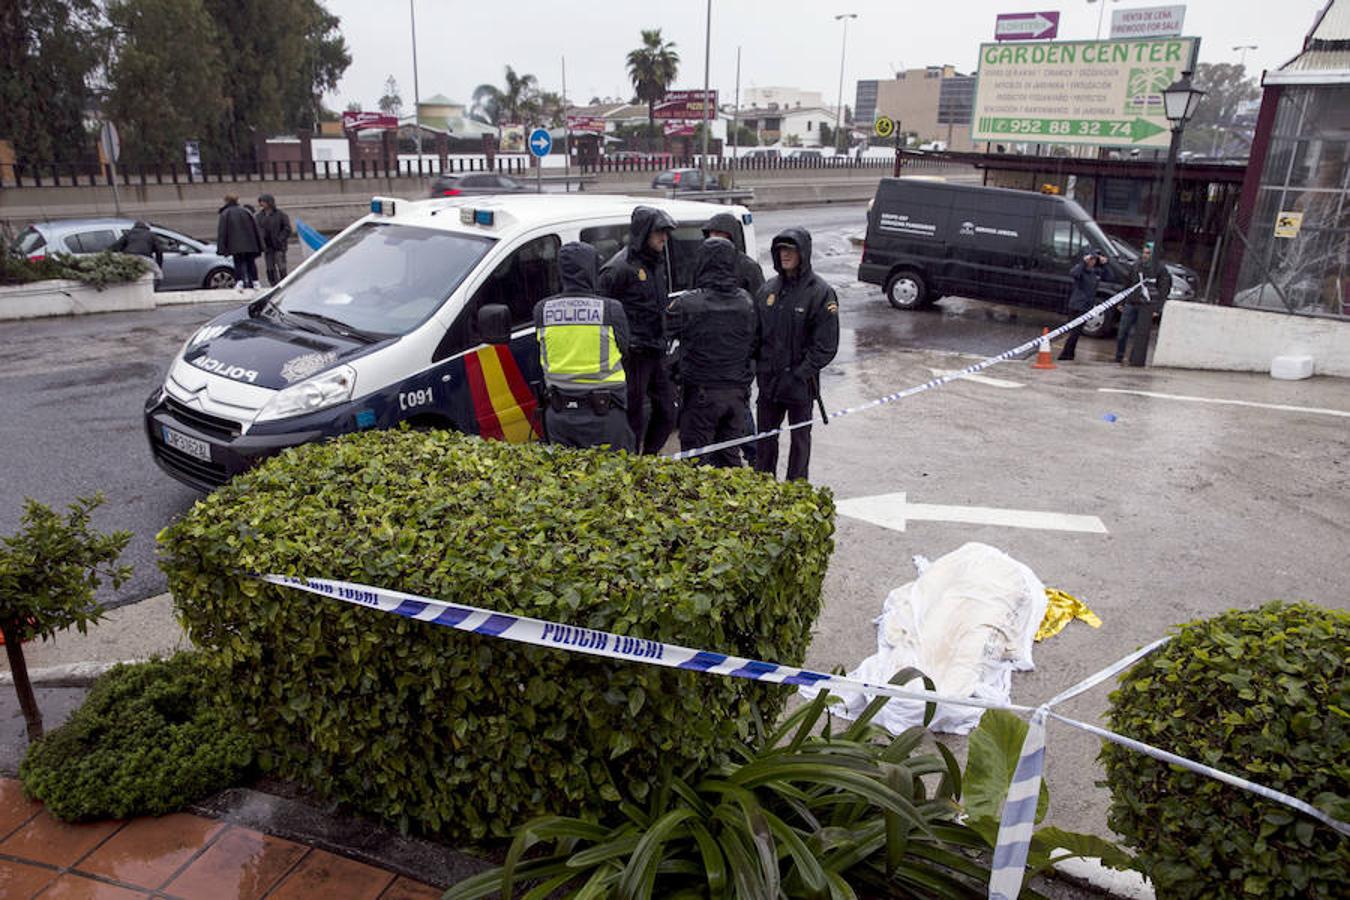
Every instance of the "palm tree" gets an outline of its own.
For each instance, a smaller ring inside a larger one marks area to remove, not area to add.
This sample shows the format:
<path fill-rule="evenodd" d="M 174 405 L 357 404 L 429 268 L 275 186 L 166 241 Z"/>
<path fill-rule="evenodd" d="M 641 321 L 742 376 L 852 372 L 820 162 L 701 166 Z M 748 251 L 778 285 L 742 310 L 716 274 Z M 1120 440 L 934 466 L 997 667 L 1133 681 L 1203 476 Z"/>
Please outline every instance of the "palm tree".
<path fill-rule="evenodd" d="M 508 64 L 505 68 L 505 86 L 500 88 L 489 84 L 481 84 L 473 91 L 471 115 L 491 124 L 520 123 L 523 114 L 531 111 L 538 91 L 538 80 L 533 74 L 519 74 Z"/>
<path fill-rule="evenodd" d="M 660 29 L 641 31 L 643 46 L 630 52 L 627 56 L 627 69 L 639 100 L 647 103 L 649 112 L 649 133 L 655 131 L 654 118 L 654 104 L 664 98 L 671 84 L 675 81 L 680 61 L 673 42 L 665 42 L 662 38 Z"/>

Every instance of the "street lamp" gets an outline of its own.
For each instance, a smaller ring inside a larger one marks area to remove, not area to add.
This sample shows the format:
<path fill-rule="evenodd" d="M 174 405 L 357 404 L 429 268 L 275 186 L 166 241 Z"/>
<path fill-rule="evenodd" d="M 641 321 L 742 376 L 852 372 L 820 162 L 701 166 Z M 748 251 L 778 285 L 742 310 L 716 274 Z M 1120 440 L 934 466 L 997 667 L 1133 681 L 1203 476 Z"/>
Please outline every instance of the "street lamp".
<path fill-rule="evenodd" d="M 834 16 L 835 21 L 843 21 L 843 36 L 841 44 L 841 59 L 839 85 L 839 90 L 837 99 L 835 141 L 835 150 L 839 149 L 840 136 L 843 110 L 842 95 L 844 81 L 847 28 L 849 20 L 858 18 L 856 13 L 846 13 Z"/>
<path fill-rule="evenodd" d="M 1158 267 L 1163 266 L 1162 257 L 1164 234 L 1169 220 L 1177 160 L 1185 126 L 1195 113 L 1206 92 L 1194 87 L 1191 81 L 1191 72 L 1185 70 L 1179 80 L 1167 87 L 1162 93 L 1165 116 L 1171 124 L 1172 135 L 1152 239 L 1154 264 Z M 1137 333 L 1131 355 L 1131 366 L 1146 366 L 1149 338 L 1151 333 L 1153 307 L 1151 303 L 1144 307 L 1136 327 Z"/>
<path fill-rule="evenodd" d="M 1245 59 L 1247 51 L 1259 49 L 1257 45 L 1237 45 L 1232 48 L 1233 52 L 1237 52 L 1240 53 L 1240 64 L 1245 72 Z"/>
<path fill-rule="evenodd" d="M 1096 38 L 1100 41 L 1103 22 L 1103 17 L 1106 6 L 1105 0 L 1085 0 L 1089 5 L 1100 2 L 1101 6 L 1099 9 Z M 1111 0 L 1111 2 L 1119 2 L 1119 0 Z"/>

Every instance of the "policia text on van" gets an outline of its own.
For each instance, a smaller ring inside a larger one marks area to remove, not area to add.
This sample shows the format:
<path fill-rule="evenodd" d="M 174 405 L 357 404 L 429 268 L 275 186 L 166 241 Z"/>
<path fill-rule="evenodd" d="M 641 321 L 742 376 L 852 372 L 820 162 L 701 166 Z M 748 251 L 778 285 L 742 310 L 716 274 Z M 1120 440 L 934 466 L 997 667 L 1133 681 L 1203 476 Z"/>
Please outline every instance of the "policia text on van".
<path fill-rule="evenodd" d="M 214 319 L 190 337 L 171 364 L 164 384 L 146 401 L 144 422 L 153 458 L 168 474 L 200 490 L 209 490 L 284 448 L 362 430 L 408 424 L 451 429 L 516 442 L 538 439 L 542 430 L 539 402 L 545 388 L 534 324 L 535 304 L 561 291 L 559 256 L 565 242 L 583 241 L 607 259 L 628 239 L 632 209 L 641 204 L 661 207 L 676 223 L 662 260 L 672 291 L 692 287 L 695 255 L 712 209 L 708 204 L 611 196 L 517 194 L 415 201 L 375 198 L 371 212 L 325 245 L 266 295 Z M 749 211 L 732 206 L 739 226 L 736 243 L 754 255 L 754 231 Z"/>
<path fill-rule="evenodd" d="M 906 179 L 882 178 L 870 209 L 859 280 L 883 286 L 889 302 L 899 310 L 928 306 L 947 295 L 1066 313 L 1072 286 L 1071 269 L 1090 250 L 1098 247 L 1114 254 L 1114 246 L 1078 204 L 1063 197 L 1021 191 Z M 1115 310 L 1087 323 L 1082 333 L 1090 337 L 1107 336 L 1115 330 L 1118 314 Z M 1124 283 L 1125 264 L 1112 255 L 1098 293 L 1103 299 L 1113 292 L 1108 282 Z"/>

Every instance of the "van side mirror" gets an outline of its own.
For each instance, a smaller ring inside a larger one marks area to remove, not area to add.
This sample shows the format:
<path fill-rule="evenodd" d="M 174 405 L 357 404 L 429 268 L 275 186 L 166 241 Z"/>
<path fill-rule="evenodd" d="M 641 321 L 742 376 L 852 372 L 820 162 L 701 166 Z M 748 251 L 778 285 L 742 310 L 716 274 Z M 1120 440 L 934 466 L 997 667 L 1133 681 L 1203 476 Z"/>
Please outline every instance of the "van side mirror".
<path fill-rule="evenodd" d="M 480 338 L 483 342 L 491 344 L 509 344 L 511 340 L 511 316 L 509 308 L 505 305 L 499 304 L 488 304 L 479 308 L 477 316 L 477 322 Z"/>

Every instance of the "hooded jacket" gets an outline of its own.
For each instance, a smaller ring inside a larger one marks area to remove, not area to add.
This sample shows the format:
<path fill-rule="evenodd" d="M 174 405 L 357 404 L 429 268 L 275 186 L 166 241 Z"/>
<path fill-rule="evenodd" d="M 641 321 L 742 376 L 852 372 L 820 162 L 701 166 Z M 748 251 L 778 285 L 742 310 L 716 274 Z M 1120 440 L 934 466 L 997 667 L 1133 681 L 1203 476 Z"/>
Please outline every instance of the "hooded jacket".
<path fill-rule="evenodd" d="M 1095 304 L 1097 288 L 1107 267 L 1101 263 L 1090 267 L 1081 259 L 1072 269 L 1070 273 L 1073 285 L 1068 303 L 1069 311 L 1077 313 L 1085 312 Z"/>
<path fill-rule="evenodd" d="M 811 235 L 804 229 L 790 227 L 774 238 L 770 249 L 777 275 L 768 281 L 757 298 L 760 339 L 757 372 L 761 395 L 784 404 L 809 403 L 818 393 L 818 377 L 821 370 L 833 360 L 837 352 L 839 335 L 837 298 L 833 289 L 811 269 Z M 780 250 L 785 245 L 796 247 L 800 258 L 798 269 L 791 277 L 784 273 L 780 260 Z"/>
<path fill-rule="evenodd" d="M 747 389 L 754 376 L 753 360 L 758 350 L 759 328 L 754 302 L 750 295 L 738 286 L 737 262 L 738 252 L 732 243 L 722 238 L 708 238 L 700 247 L 696 257 L 695 289 L 677 295 L 668 306 L 666 316 L 667 336 L 679 341 L 680 379 L 684 385 L 715 388 L 730 387 Z"/>
<path fill-rule="evenodd" d="M 752 298 L 756 296 L 765 283 L 763 272 L 759 264 L 744 252 L 738 251 L 736 265 L 738 286 L 749 293 Z M 715 215 L 709 220 L 703 231 L 705 238 L 713 231 L 729 234 L 733 236 L 743 234 L 740 223 L 734 214 L 723 212 Z"/>
<path fill-rule="evenodd" d="M 259 254 L 263 251 L 262 236 L 254 217 L 236 202 L 226 204 L 219 209 L 217 236 L 217 254 L 228 256 L 251 254 Z"/>
<path fill-rule="evenodd" d="M 288 215 L 276 207 L 274 195 L 263 194 L 258 197 L 262 207 L 255 217 L 262 237 L 263 249 L 269 251 L 285 251 L 293 233 L 291 222 Z"/>
<path fill-rule="evenodd" d="M 655 230 L 675 229 L 676 223 L 665 211 L 640 205 L 634 209 L 630 222 L 629 243 L 606 262 L 600 272 L 599 287 L 602 295 L 616 299 L 623 305 L 631 332 L 631 351 L 652 355 L 665 353 L 665 342 L 662 317 L 668 301 L 668 292 L 664 258 L 647 248 L 647 240 Z"/>
<path fill-rule="evenodd" d="M 1140 297 L 1138 290 L 1130 297 L 1129 302 L 1135 305 L 1151 304 L 1159 305 L 1166 301 L 1171 292 L 1172 280 L 1170 272 L 1165 265 L 1160 262 L 1156 256 L 1152 256 L 1146 263 L 1141 255 L 1130 268 L 1127 283 L 1131 286 L 1137 285 L 1142 276 L 1147 289 L 1148 298 Z"/>
<path fill-rule="evenodd" d="M 138 221 L 107 249 L 112 252 L 119 252 L 151 258 L 162 268 L 163 264 L 163 254 L 161 245 L 158 238 L 145 222 Z"/>
<path fill-rule="evenodd" d="M 622 398 L 626 393 L 621 357 L 627 353 L 630 340 L 629 324 L 622 304 L 616 300 L 600 296 L 598 290 L 598 255 L 591 245 L 579 242 L 568 242 L 559 251 L 560 293 L 539 301 L 534 308 L 534 322 L 539 340 L 546 385 L 566 393 L 575 393 L 605 390 Z M 585 365 L 578 367 L 579 354 L 594 353 L 600 342 L 610 343 L 609 366 L 600 365 L 605 356 L 585 357 L 596 364 L 593 370 L 587 372 Z M 551 333 L 557 329 L 587 331 L 559 338 Z"/>

